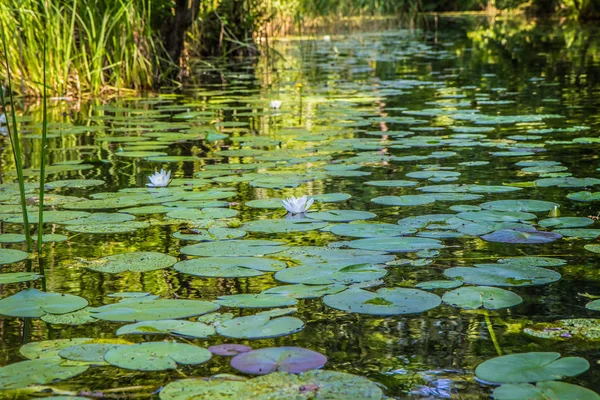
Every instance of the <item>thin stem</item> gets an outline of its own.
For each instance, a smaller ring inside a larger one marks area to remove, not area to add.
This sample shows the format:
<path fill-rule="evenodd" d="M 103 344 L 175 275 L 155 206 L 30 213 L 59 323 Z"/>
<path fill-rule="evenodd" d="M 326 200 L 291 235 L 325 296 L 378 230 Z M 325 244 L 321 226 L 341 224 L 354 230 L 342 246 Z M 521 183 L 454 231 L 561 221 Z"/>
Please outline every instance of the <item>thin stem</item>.
<path fill-rule="evenodd" d="M 488 310 L 486 308 L 484 315 L 485 320 L 489 335 L 497 352 L 498 356 L 500 356 L 503 354 L 495 333 L 489 314 Z"/>
<path fill-rule="evenodd" d="M 44 207 L 45 185 L 45 172 L 46 158 L 47 136 L 47 98 L 46 75 L 47 43 L 47 38 L 44 36 L 43 49 L 43 117 L 42 140 L 42 146 L 40 158 L 39 198 L 38 211 L 38 228 L 37 251 L 41 255 L 43 247 L 43 221 Z"/>
<path fill-rule="evenodd" d="M 11 106 L 12 128 L 7 122 L 7 128 L 13 151 L 13 155 L 15 160 L 21 203 L 27 251 L 32 252 L 32 241 L 26 202 L 22 160 L 19 136 L 17 125 L 16 114 L 12 92 L 11 73 L 4 26 L 2 26 L 2 38 L 3 48 L 6 64 L 8 87 L 7 88 Z M 7 108 L 6 104 L 6 100 L 3 88 L 0 88 L 0 95 L 3 108 L 6 112 Z"/>

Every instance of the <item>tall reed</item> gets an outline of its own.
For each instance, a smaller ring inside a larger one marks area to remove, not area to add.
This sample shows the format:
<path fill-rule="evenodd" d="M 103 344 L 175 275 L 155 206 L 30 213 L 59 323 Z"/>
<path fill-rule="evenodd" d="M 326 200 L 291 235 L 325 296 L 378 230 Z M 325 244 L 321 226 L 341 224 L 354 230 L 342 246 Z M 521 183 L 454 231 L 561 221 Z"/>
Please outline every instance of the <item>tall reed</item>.
<path fill-rule="evenodd" d="M 1 28 L 3 51 L 6 65 L 3 69 L 6 71 L 7 83 L 6 89 L 10 103 L 10 109 L 11 123 L 7 117 L 7 129 L 12 149 L 16 167 L 24 227 L 24 233 L 26 241 L 27 252 L 32 252 L 32 241 L 27 207 L 24 176 L 23 175 L 23 164 L 20 141 L 16 116 L 16 109 L 13 96 L 12 79 L 12 72 L 10 68 L 10 61 L 7 44 L 5 28 L 3 25 Z M 4 87 L 0 87 L 0 96 L 4 112 L 7 114 L 9 109 L 7 101 Z"/>
<path fill-rule="evenodd" d="M 40 168 L 39 187 L 38 220 L 38 230 L 37 247 L 38 255 L 41 256 L 43 245 L 43 233 L 44 211 L 45 183 L 46 150 L 47 144 L 47 82 L 46 80 L 47 76 L 46 71 L 47 49 L 47 39 L 44 34 L 43 49 L 43 99 L 42 97 L 43 104 L 42 119 L 43 117 L 42 126 L 42 142 L 40 156 Z"/>

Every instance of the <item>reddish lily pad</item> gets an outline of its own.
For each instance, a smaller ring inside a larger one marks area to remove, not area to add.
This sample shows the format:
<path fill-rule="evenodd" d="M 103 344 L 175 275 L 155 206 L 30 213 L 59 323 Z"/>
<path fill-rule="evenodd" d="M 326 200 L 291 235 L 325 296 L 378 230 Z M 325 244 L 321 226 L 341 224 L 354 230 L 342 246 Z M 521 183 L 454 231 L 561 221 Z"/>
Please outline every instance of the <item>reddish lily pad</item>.
<path fill-rule="evenodd" d="M 231 366 L 241 372 L 254 375 L 263 375 L 278 371 L 294 373 L 299 373 L 323 367 L 327 361 L 326 357 L 320 353 L 307 349 L 296 347 L 272 347 L 255 350 L 237 355 L 231 360 Z"/>

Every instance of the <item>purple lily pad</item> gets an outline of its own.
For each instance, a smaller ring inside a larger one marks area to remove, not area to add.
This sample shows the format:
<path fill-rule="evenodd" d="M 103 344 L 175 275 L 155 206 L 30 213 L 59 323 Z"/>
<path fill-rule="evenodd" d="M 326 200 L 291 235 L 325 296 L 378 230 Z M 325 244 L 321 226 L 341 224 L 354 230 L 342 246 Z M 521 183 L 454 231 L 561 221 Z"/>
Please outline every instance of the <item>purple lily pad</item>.
<path fill-rule="evenodd" d="M 211 346 L 208 349 L 210 352 L 216 355 L 227 356 L 235 356 L 239 354 L 248 352 L 252 350 L 252 348 L 248 346 L 244 345 L 236 344 L 223 344 L 219 345 Z"/>
<path fill-rule="evenodd" d="M 535 244 L 548 243 L 556 240 L 562 238 L 562 235 L 552 232 L 539 231 L 533 228 L 517 228 L 513 229 L 501 229 L 485 235 L 481 236 L 482 239 L 491 242 L 509 243 L 518 244 Z"/>
<path fill-rule="evenodd" d="M 323 354 L 307 349 L 296 347 L 272 347 L 255 350 L 237 355 L 231 361 L 231 366 L 241 372 L 254 375 L 263 375 L 278 371 L 292 373 L 299 373 L 323 367 L 327 359 Z"/>

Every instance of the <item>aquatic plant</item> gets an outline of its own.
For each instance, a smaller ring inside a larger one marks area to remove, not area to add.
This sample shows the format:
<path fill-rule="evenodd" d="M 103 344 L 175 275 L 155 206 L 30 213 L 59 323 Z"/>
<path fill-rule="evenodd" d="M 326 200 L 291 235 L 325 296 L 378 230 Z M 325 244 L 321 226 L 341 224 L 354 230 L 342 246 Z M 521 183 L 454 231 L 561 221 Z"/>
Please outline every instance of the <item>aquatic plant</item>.
<path fill-rule="evenodd" d="M 150 183 L 146 184 L 149 187 L 154 188 L 163 187 L 167 187 L 171 181 L 170 177 L 171 175 L 171 171 L 166 172 L 162 169 L 161 168 L 160 172 L 156 172 L 152 175 L 148 176 Z"/>
<path fill-rule="evenodd" d="M 305 195 L 297 198 L 293 196 L 285 200 L 282 200 L 282 204 L 285 209 L 292 214 L 301 214 L 306 212 L 311 207 L 314 202 L 314 198 L 310 198 Z"/>
<path fill-rule="evenodd" d="M 273 109 L 280 109 L 281 105 L 282 105 L 282 101 L 278 100 L 271 100 L 270 103 L 270 107 Z"/>

